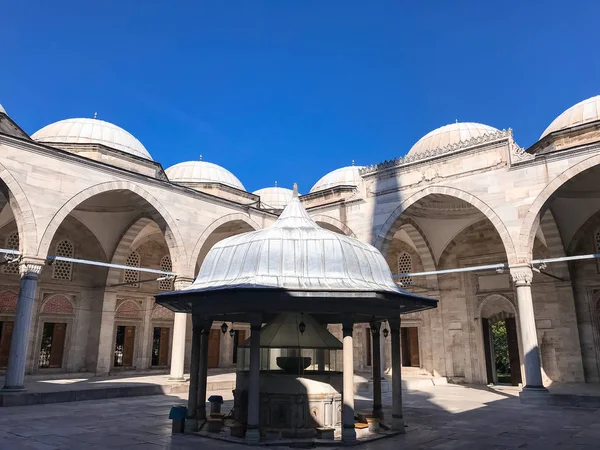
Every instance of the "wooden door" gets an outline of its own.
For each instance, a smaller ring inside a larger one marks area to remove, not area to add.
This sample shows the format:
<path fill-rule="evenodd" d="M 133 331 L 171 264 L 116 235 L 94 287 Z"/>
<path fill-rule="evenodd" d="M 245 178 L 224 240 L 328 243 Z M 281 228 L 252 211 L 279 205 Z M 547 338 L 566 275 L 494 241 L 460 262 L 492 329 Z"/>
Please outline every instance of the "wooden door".
<path fill-rule="evenodd" d="M 418 331 L 418 327 L 409 327 L 408 330 L 409 341 L 410 361 L 410 367 L 420 367 L 419 346 Z"/>
<path fill-rule="evenodd" d="M 215 368 L 219 366 L 220 337 L 221 332 L 220 329 L 211 329 L 209 333 L 208 354 L 208 368 Z"/>
<path fill-rule="evenodd" d="M 124 334 L 123 353 L 123 366 L 131 367 L 133 364 L 133 359 L 135 336 L 135 326 L 126 326 Z"/>
<path fill-rule="evenodd" d="M 490 384 L 495 382 L 494 366 L 492 360 L 493 350 L 491 336 L 491 330 L 488 319 L 482 318 L 482 325 L 484 345 L 484 350 L 486 366 L 487 383 Z"/>
<path fill-rule="evenodd" d="M 517 331 L 515 318 L 507 318 L 505 321 L 507 333 L 507 338 L 509 359 L 511 380 L 511 384 L 515 386 L 522 382 L 520 363 L 518 341 Z"/>
<path fill-rule="evenodd" d="M 4 321 L 6 322 L 0 322 L 0 368 L 6 368 L 8 361 L 13 330 L 14 322 Z"/>
<path fill-rule="evenodd" d="M 170 329 L 165 327 L 160 328 L 160 339 L 158 361 L 159 366 L 165 366 L 169 364 L 168 358 L 169 354 L 169 341 Z"/>
<path fill-rule="evenodd" d="M 66 323 L 53 323 L 53 330 L 49 362 L 49 368 L 59 368 L 62 366 L 62 362 L 64 350 L 64 346 L 66 333 Z"/>

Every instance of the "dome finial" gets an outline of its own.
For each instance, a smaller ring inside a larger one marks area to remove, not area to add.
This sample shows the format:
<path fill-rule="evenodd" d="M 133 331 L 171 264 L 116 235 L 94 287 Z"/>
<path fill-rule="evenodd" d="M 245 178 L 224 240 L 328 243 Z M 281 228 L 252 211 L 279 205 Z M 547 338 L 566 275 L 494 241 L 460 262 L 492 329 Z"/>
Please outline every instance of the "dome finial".
<path fill-rule="evenodd" d="M 458 123 L 458 119 L 455 119 L 455 123 Z"/>
<path fill-rule="evenodd" d="M 353 159 L 351 165 L 354 166 L 355 165 L 355 161 Z"/>
<path fill-rule="evenodd" d="M 298 198 L 299 195 L 298 190 L 298 185 L 299 184 L 295 183 L 293 185 L 293 198 Z"/>
<path fill-rule="evenodd" d="M 276 188 L 278 185 L 277 181 L 276 180 L 274 185 L 275 185 Z"/>
<path fill-rule="evenodd" d="M 202 153 L 201 155 L 200 153 L 199 159 L 201 162 L 203 158 Z"/>
<path fill-rule="evenodd" d="M 96 119 L 97 119 L 97 112 L 95 112 L 93 118 Z"/>

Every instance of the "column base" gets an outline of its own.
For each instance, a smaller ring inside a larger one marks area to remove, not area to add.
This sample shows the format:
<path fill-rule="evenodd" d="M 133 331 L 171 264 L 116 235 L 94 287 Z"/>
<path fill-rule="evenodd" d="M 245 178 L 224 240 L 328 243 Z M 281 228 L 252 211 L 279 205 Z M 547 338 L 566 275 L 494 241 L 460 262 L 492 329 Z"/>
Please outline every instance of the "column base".
<path fill-rule="evenodd" d="M 396 417 L 392 416 L 391 425 L 391 429 L 394 431 L 399 432 L 403 434 L 405 433 L 405 426 L 404 421 L 402 417 Z"/>
<path fill-rule="evenodd" d="M 349 428 L 343 427 L 342 430 L 342 441 L 345 442 L 352 442 L 356 441 L 356 432 L 353 424 L 352 427 L 347 427 Z"/>
<path fill-rule="evenodd" d="M 193 433 L 198 431 L 198 422 L 196 418 L 194 417 L 189 417 L 188 419 L 187 417 L 185 424 L 184 433 Z"/>
<path fill-rule="evenodd" d="M 187 380 L 182 376 L 183 377 L 175 377 L 169 376 L 167 380 L 171 382 L 183 382 Z"/>
<path fill-rule="evenodd" d="M 519 394 L 519 398 L 521 403 L 540 406 L 547 405 L 551 405 L 551 397 L 548 390 L 544 387 L 529 387 L 525 386 Z"/>
<path fill-rule="evenodd" d="M 258 427 L 255 428 L 251 428 L 250 425 L 247 429 L 245 436 L 245 439 L 248 444 L 258 444 L 260 441 L 260 432 Z"/>
<path fill-rule="evenodd" d="M 383 410 L 381 406 L 374 406 L 373 409 L 372 413 L 373 417 L 381 419 L 385 418 L 384 417 Z"/>
<path fill-rule="evenodd" d="M 0 392 L 7 393 L 13 393 L 26 391 L 26 388 L 23 386 L 4 386 L 0 391 Z"/>

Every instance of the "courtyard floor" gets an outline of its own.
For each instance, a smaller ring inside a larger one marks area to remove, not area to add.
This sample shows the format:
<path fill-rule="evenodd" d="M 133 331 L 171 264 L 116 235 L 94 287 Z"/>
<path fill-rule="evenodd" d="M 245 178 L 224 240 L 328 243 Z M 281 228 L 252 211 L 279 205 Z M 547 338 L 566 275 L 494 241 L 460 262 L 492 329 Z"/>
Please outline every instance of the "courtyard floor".
<path fill-rule="evenodd" d="M 600 415 L 596 409 L 522 406 L 516 396 L 517 391 L 511 388 L 494 391 L 484 387 L 470 387 L 446 385 L 426 387 L 404 393 L 405 419 L 408 426 L 406 434 L 365 444 L 358 447 L 365 450 L 390 449 L 540 449 L 600 449 Z M 244 449 L 239 445 L 187 435 L 170 436 L 170 422 L 167 418 L 170 407 L 176 404 L 185 404 L 185 395 L 172 395 L 129 398 L 0 408 L 0 450 L 36 449 L 41 450 L 64 449 L 178 449 Z M 368 410 L 371 402 L 365 397 L 357 396 L 356 410 Z M 216 392 L 227 400 L 222 410 L 227 413 L 231 407 L 231 391 Z M 384 394 L 384 403 L 390 404 L 389 394 Z"/>

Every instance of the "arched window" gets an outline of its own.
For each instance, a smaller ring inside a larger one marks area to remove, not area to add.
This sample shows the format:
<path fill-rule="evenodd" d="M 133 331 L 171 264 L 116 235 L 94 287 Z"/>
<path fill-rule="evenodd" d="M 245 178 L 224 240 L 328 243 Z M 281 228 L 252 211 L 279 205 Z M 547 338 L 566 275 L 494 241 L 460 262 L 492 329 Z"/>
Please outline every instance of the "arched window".
<path fill-rule="evenodd" d="M 403 252 L 399 254 L 397 262 L 397 274 L 406 274 L 412 272 L 412 259 L 411 255 L 406 252 Z M 413 282 L 412 277 L 408 276 L 403 276 L 398 279 L 403 286 L 410 286 Z"/>
<path fill-rule="evenodd" d="M 126 283 L 132 283 L 128 285 L 131 287 L 139 287 L 139 271 L 126 269 L 124 271 L 124 277 L 123 281 Z M 140 255 L 134 251 L 128 257 L 125 264 L 126 266 L 135 267 L 140 267 Z"/>
<path fill-rule="evenodd" d="M 19 250 L 19 237 L 18 232 L 14 232 L 7 237 L 5 243 L 5 248 L 11 250 Z M 18 262 L 10 262 L 12 263 L 7 263 L 2 266 L 2 272 L 5 274 L 19 274 L 19 266 Z"/>
<path fill-rule="evenodd" d="M 169 255 L 165 255 L 161 260 L 160 265 L 160 270 L 168 272 L 172 272 L 172 264 L 171 259 Z M 159 290 L 163 290 L 168 291 L 172 290 L 172 279 L 166 279 L 158 281 L 158 286 Z"/>
<path fill-rule="evenodd" d="M 66 261 L 54 261 L 53 265 L 52 278 L 60 280 L 71 280 L 72 276 L 72 271 L 73 263 Z M 63 240 L 57 243 L 55 252 L 57 256 L 72 258 L 74 257 L 74 248 L 72 244 L 67 240 Z"/>

